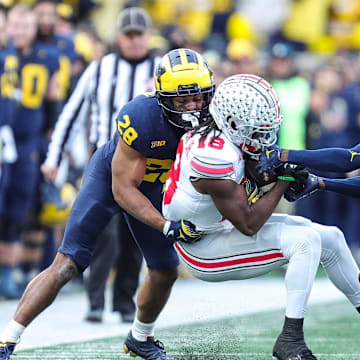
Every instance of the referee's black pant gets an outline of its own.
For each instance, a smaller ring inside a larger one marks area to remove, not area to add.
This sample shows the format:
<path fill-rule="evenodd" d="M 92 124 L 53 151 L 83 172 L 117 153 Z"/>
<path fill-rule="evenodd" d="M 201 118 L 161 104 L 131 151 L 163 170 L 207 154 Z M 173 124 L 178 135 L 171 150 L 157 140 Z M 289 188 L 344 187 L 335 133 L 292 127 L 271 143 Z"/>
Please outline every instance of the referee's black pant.
<path fill-rule="evenodd" d="M 128 226 L 122 213 L 115 215 L 110 222 L 99 236 L 92 260 L 90 264 L 90 274 L 87 283 L 87 292 L 91 310 L 104 309 L 105 303 L 105 292 L 106 284 L 110 271 L 115 267 L 115 277 L 113 285 L 113 298 L 112 305 L 113 311 L 117 311 L 124 315 L 134 313 L 136 308 L 134 300 L 134 296 L 139 284 L 139 273 L 141 269 L 142 261 L 142 255 L 129 230 Z"/>

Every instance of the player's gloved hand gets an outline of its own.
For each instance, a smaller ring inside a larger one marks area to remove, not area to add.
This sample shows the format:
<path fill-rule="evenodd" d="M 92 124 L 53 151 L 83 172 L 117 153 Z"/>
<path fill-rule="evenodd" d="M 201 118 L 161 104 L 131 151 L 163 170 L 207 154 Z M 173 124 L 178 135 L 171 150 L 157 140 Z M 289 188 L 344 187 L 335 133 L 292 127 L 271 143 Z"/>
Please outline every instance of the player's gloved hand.
<path fill-rule="evenodd" d="M 309 173 L 304 184 L 303 185 L 299 185 L 299 187 L 294 187 L 290 186 L 286 193 L 284 195 L 285 199 L 291 202 L 293 202 L 302 198 L 306 197 L 310 195 L 319 189 L 319 181 L 318 176 L 317 176 L 313 174 Z"/>
<path fill-rule="evenodd" d="M 309 173 L 307 169 L 303 166 L 292 164 L 286 163 L 282 163 L 282 166 L 279 167 L 275 169 L 276 174 L 278 175 L 278 179 L 281 180 L 285 181 L 289 181 L 293 184 L 290 185 L 295 188 L 296 186 L 296 191 L 301 191 L 304 187 Z"/>
<path fill-rule="evenodd" d="M 297 194 L 303 191 L 305 187 L 309 174 L 308 170 L 305 167 L 298 165 L 286 163 L 283 163 L 283 166 L 275 169 L 275 171 L 278 175 L 278 180 L 289 181 L 290 183 L 288 191 L 290 190 Z"/>
<path fill-rule="evenodd" d="M 202 235 L 203 235 L 203 231 L 196 230 L 196 226 L 189 221 L 185 220 L 180 220 L 178 221 L 166 221 L 165 226 L 164 224 L 163 232 L 166 237 L 171 238 L 175 241 L 181 241 L 186 243 L 191 244 L 200 240 Z"/>
<path fill-rule="evenodd" d="M 261 197 L 264 194 L 262 190 L 255 181 L 249 178 L 247 178 L 243 185 L 245 189 L 245 191 L 247 195 L 248 202 L 253 204 L 257 202 Z"/>
<path fill-rule="evenodd" d="M 261 153 L 258 165 L 257 166 L 257 170 L 261 173 L 268 171 L 272 169 L 277 168 L 283 165 L 282 161 L 280 159 L 282 149 L 276 145 L 273 145 Z"/>

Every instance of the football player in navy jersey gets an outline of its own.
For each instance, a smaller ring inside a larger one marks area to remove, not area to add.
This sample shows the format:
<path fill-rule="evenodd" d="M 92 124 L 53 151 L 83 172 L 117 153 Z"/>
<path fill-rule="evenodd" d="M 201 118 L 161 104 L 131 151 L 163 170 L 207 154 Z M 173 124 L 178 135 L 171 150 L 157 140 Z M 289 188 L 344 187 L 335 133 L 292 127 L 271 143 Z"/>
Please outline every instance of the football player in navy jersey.
<path fill-rule="evenodd" d="M 117 117 L 117 131 L 109 142 L 97 150 L 91 159 L 85 174 L 83 185 L 73 206 L 66 228 L 63 241 L 52 265 L 41 273 L 28 285 L 19 304 L 14 318 L 0 336 L 0 359 L 9 359 L 17 342 L 25 327 L 54 300 L 60 289 L 72 278 L 88 266 L 95 246 L 97 236 L 116 212 L 123 212 L 146 261 L 148 272 L 139 290 L 137 301 L 137 315 L 124 345 L 125 352 L 150 360 L 172 360 L 166 354 L 161 343 L 154 338 L 155 321 L 168 299 L 172 285 L 177 277 L 177 268 L 179 261 L 173 246 L 174 241 L 180 240 L 190 242 L 198 241 L 202 235 L 191 222 L 183 220 L 175 221 L 167 221 L 161 214 L 162 189 L 174 159 L 178 142 L 183 133 L 206 120 L 208 116 L 208 107 L 215 88 L 212 77 L 212 73 L 206 61 L 196 52 L 188 49 L 177 49 L 165 54 L 155 72 L 156 92 L 139 96 L 123 107 Z"/>
<path fill-rule="evenodd" d="M 14 94 L 18 81 L 18 60 L 15 48 L 8 40 L 6 34 L 6 19 L 4 10 L 0 10 L 0 209 L 4 200 L 5 191 L 10 181 L 8 168 L 9 164 L 16 161 L 17 156 L 14 138 L 12 128 L 15 106 Z M 5 220 L 0 215 L 0 297 L 10 298 L 14 298 L 18 297 L 18 292 L 12 279 L 12 274 L 16 259 L 12 256 L 14 253 L 14 243 L 6 241 L 4 234 L 6 224 Z"/>
<path fill-rule="evenodd" d="M 58 1 L 54 0 L 37 0 L 33 6 L 33 10 L 36 15 L 37 21 L 37 32 L 36 41 L 44 46 L 52 48 L 59 53 L 59 70 L 57 75 L 59 88 L 58 93 L 60 102 L 52 102 L 48 99 L 44 105 L 47 111 L 54 120 L 48 127 L 47 135 L 51 135 L 53 127 L 57 118 L 59 107 L 62 107 L 70 92 L 71 83 L 74 75 L 78 75 L 83 69 L 83 65 L 78 54 L 75 50 L 74 41 L 68 37 L 55 34 L 55 26 L 57 19 L 56 9 Z M 38 186 L 39 194 L 33 215 L 25 232 L 26 242 L 30 247 L 34 245 L 40 249 L 44 249 L 44 256 L 41 263 L 25 260 L 22 269 L 23 285 L 31 278 L 31 274 L 39 268 L 50 264 L 56 251 L 55 250 L 54 229 L 40 222 L 40 217 L 39 213 L 47 201 L 47 189 L 52 186 L 41 177 Z M 39 154 L 42 162 L 44 161 L 48 147 L 50 136 L 46 136 L 43 140 L 43 145 Z M 26 252 L 34 252 L 30 248 Z"/>
<path fill-rule="evenodd" d="M 54 114 L 54 122 L 50 123 L 48 127 L 47 136 L 43 138 L 43 145 L 39 154 L 42 163 L 44 161 L 53 127 L 57 118 L 59 107 L 62 107 L 69 94 L 75 64 L 80 63 L 79 56 L 75 50 L 74 41 L 68 37 L 55 35 L 55 26 L 57 19 L 56 9 L 57 1 L 53 0 L 37 0 L 33 6 L 33 10 L 36 15 L 37 21 L 37 32 L 36 41 L 40 44 L 54 49 L 59 55 L 59 70 L 57 75 L 59 88 L 58 91 L 60 103 L 47 100 L 45 104 L 46 111 Z M 40 213 L 49 201 L 48 194 L 48 188 L 57 189 L 46 182 L 41 174 L 37 188 L 39 195 L 37 196 L 34 211 L 24 234 L 25 243 L 30 245 L 26 248 L 26 253 L 30 255 L 36 251 L 43 251 L 43 259 L 39 262 L 34 262 L 25 258 L 21 266 L 22 274 L 22 287 L 32 278 L 32 274 L 40 268 L 44 268 L 50 264 L 56 252 L 55 237 L 55 230 L 51 227 L 47 226 L 40 221 Z M 82 66 L 78 72 L 84 68 Z M 35 251 L 30 248 L 35 248 Z"/>
<path fill-rule="evenodd" d="M 360 144 L 349 149 L 341 148 L 330 148 L 315 150 L 290 150 L 282 149 L 276 146 L 262 154 L 260 160 L 258 167 L 260 171 L 265 171 L 280 166 L 285 162 L 301 165 L 321 171 L 349 172 L 360 168 Z M 310 174 L 308 178 L 307 183 L 304 189 L 301 193 L 288 192 L 286 196 L 289 201 L 294 201 L 307 196 L 318 190 L 328 190 L 346 195 L 360 197 L 360 176 L 358 176 L 342 179 L 331 179 Z"/>
<path fill-rule="evenodd" d="M 60 94 L 62 100 L 66 99 L 68 94 L 72 75 L 78 75 L 83 69 L 80 59 L 80 55 L 76 52 L 74 42 L 70 37 L 55 34 L 55 27 L 57 19 L 57 14 L 56 9 L 57 5 L 57 1 L 53 0 L 38 0 L 33 7 L 38 19 L 38 29 L 37 40 L 42 43 L 55 46 L 60 51 L 60 70 L 59 74 Z"/>
<path fill-rule="evenodd" d="M 15 90 L 17 102 L 11 127 L 13 131 L 18 155 L 16 162 L 7 165 L 4 169 L 4 175 L 10 180 L 1 188 L 2 198 L 0 206 L 0 215 L 3 221 L 1 239 L 9 243 L 12 263 L 18 262 L 18 256 L 17 245 L 24 222 L 31 209 L 40 171 L 40 165 L 39 152 L 43 142 L 44 130 L 47 126 L 46 121 L 54 121 L 56 114 L 51 120 L 51 114 L 44 112 L 44 103 L 48 99 L 54 102 L 58 99 L 58 88 L 56 74 L 59 68 L 59 55 L 56 49 L 34 42 L 37 27 L 35 14 L 24 5 L 17 5 L 8 12 L 7 32 L 16 50 L 19 68 L 19 81 Z"/>
<path fill-rule="evenodd" d="M 4 11 L 0 9 L 0 115 L 0 128 L 3 130 L 5 126 L 12 135 L 12 131 L 11 127 L 13 119 L 15 106 L 15 89 L 18 83 L 18 67 L 19 65 L 15 47 L 13 45 L 7 38 L 6 33 L 6 16 Z M 3 131 L 0 132 L 0 156 L 0 165 L 4 157 L 4 146 L 8 145 L 2 135 Z"/>

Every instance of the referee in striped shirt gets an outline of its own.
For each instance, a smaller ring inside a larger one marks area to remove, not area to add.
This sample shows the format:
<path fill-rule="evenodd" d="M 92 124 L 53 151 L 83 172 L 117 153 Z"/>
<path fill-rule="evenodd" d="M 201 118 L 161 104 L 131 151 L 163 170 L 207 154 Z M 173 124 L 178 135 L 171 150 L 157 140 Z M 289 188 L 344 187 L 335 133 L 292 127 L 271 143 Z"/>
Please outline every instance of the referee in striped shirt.
<path fill-rule="evenodd" d="M 55 181 L 61 160 L 73 139 L 80 130 L 87 127 L 89 112 L 91 115 L 89 141 L 95 149 L 100 147 L 110 139 L 115 130 L 116 124 L 115 119 L 118 112 L 126 103 L 136 96 L 145 92 L 154 90 L 153 71 L 160 59 L 151 55 L 149 48 L 149 42 L 151 34 L 151 17 L 140 7 L 131 7 L 123 10 L 118 17 L 115 39 L 116 50 L 102 58 L 101 62 L 94 62 L 89 65 L 80 78 L 77 85 L 59 117 L 54 130 L 48 150 L 47 157 L 41 169 L 45 177 L 51 181 Z M 90 265 L 90 274 L 87 287 L 90 307 L 85 319 L 94 322 L 101 322 L 104 305 L 104 294 L 107 277 L 112 267 L 116 264 L 116 276 L 113 289 L 113 311 L 119 311 L 124 322 L 132 322 L 135 312 L 134 295 L 138 286 L 139 272 L 141 268 L 142 256 L 133 239 L 122 215 L 114 218 L 102 234 Z"/>

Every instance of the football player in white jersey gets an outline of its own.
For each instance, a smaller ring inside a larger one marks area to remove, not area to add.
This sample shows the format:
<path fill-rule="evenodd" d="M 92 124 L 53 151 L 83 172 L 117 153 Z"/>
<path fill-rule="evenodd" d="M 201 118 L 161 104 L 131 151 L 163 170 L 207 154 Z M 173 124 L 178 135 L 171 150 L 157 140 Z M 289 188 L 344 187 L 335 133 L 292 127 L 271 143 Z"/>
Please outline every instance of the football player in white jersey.
<path fill-rule="evenodd" d="M 283 194 L 287 191 L 288 185 L 286 181 L 278 180 L 271 190 L 254 202 L 248 200 L 245 184 L 252 184 L 244 175 L 245 154 L 253 156 L 274 144 L 282 120 L 278 98 L 271 85 L 261 78 L 253 75 L 236 75 L 226 79 L 217 89 L 210 106 L 211 119 L 200 129 L 185 134 L 178 145 L 177 156 L 168 178 L 163 203 L 163 214 L 169 220 L 187 219 L 205 233 L 201 240 L 192 244 L 178 242 L 174 245 L 182 262 L 195 277 L 207 281 L 220 281 L 252 278 L 263 274 L 288 263 L 285 280 L 287 295 L 286 313 L 283 329 L 273 348 L 273 355 L 280 360 L 311 360 L 316 358 L 306 345 L 303 332 L 303 322 L 305 310 L 316 273 L 320 262 L 336 287 L 343 292 L 360 313 L 360 287 L 359 270 L 346 243 L 343 233 L 337 227 L 320 225 L 302 217 L 272 213 Z"/>

